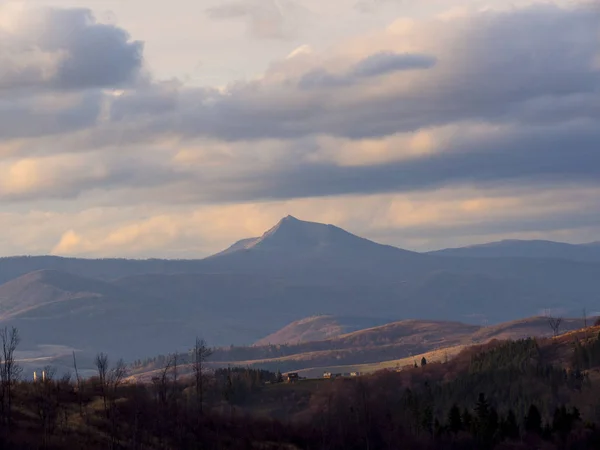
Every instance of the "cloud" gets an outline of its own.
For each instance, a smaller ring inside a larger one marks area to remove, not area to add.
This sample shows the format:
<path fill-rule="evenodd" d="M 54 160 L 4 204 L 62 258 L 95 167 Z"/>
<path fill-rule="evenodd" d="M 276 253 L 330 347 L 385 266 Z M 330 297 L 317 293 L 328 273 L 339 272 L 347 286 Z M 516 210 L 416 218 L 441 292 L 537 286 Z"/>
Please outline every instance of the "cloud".
<path fill-rule="evenodd" d="M 488 11 L 447 19 L 426 20 L 400 30 L 393 27 L 378 37 L 364 40 L 361 48 L 350 41 L 345 52 L 330 58 L 331 64 L 343 67 L 339 77 L 325 65 L 318 65 L 298 75 L 295 57 L 281 62 L 261 79 L 233 84 L 223 91 L 182 89 L 178 111 L 172 113 L 180 116 L 177 132 L 188 137 L 207 137 L 231 141 L 256 140 L 270 138 L 292 139 L 324 134 L 355 139 L 372 138 L 465 121 L 477 121 L 503 123 L 548 123 L 559 111 L 561 121 L 598 118 L 597 98 L 600 87 L 599 68 L 594 65 L 598 57 L 600 15 L 585 7 L 562 8 L 550 5 L 535 5 L 507 11 Z M 161 122 L 174 120 L 168 112 L 148 123 L 151 127 L 162 128 Z M 348 82 L 348 73 L 362 76 L 361 86 Z M 422 68 L 433 63 L 428 70 L 399 70 L 415 66 Z M 372 75 L 385 73 L 390 75 L 381 79 Z M 127 118 L 127 108 L 122 108 L 122 117 Z M 556 34 L 556 26 L 565 31 Z M 359 59 L 352 58 L 360 50 Z M 314 63 L 318 57 L 309 55 Z M 321 87 L 307 90 L 306 86 Z"/>
<path fill-rule="evenodd" d="M 427 69 L 432 67 L 436 64 L 436 59 L 428 55 L 410 54 L 397 54 L 389 52 L 381 52 L 369 56 L 357 63 L 350 73 L 357 77 L 370 77 L 383 75 L 397 71 L 419 69 Z"/>
<path fill-rule="evenodd" d="M 247 20 L 250 34 L 255 37 L 263 39 L 285 39 L 290 37 L 294 34 L 297 22 L 301 17 L 306 15 L 306 11 L 293 1 L 287 0 L 261 0 L 257 1 L 247 0 L 221 3 L 219 6 L 208 8 L 205 13 L 212 19 L 222 20 L 242 18 Z"/>
<path fill-rule="evenodd" d="M 397 54 L 390 52 L 382 52 L 368 56 L 354 65 L 347 73 L 340 75 L 331 74 L 323 69 L 315 69 L 303 75 L 299 82 L 300 89 L 325 88 L 332 88 L 344 86 L 350 86 L 359 82 L 363 79 L 380 76 L 400 71 L 426 69 L 433 67 L 436 62 L 435 58 L 427 55 L 413 54 Z"/>
<path fill-rule="evenodd" d="M 3 139 L 11 139 L 46 136 L 67 133 L 92 127 L 97 123 L 105 95 L 98 91 L 85 91 L 66 94 L 30 92 L 17 96 L 10 94 L 0 99 L 0 134 Z"/>
<path fill-rule="evenodd" d="M 506 236 L 526 238 L 552 237 L 567 241 L 592 240 L 600 230 L 597 223 L 600 216 L 600 189 L 575 187 L 563 189 L 496 189 L 446 188 L 439 190 L 405 194 L 354 195 L 335 198 L 308 198 L 262 203 L 244 203 L 196 206 L 192 208 L 139 206 L 122 208 L 102 208 L 47 218 L 48 229 L 55 230 L 66 227 L 62 234 L 53 233 L 52 254 L 150 257 L 159 253 L 174 257 L 200 257 L 217 252 L 239 239 L 260 235 L 285 215 L 292 214 L 303 219 L 339 225 L 358 235 L 405 248 L 427 250 L 448 246 L 455 242 L 483 242 Z"/>
<path fill-rule="evenodd" d="M 0 199 L 4 202 L 14 202 L 30 200 L 57 199 L 73 199 L 90 192 L 101 189 L 110 192 L 123 186 L 132 189 L 168 184 L 169 182 L 185 180 L 186 174 L 178 173 L 174 168 L 170 169 L 157 165 L 150 160 L 142 161 L 140 157 L 131 155 L 108 158 L 100 152 L 80 154 L 62 154 L 50 156 L 6 159 L 0 162 Z"/>
<path fill-rule="evenodd" d="M 92 87 L 112 87 L 130 83 L 136 79 L 142 67 L 143 44 L 139 41 L 131 41 L 126 31 L 112 25 L 98 23 L 89 9 L 26 8 L 0 4 L 0 14 L 6 18 L 0 24 L 0 89 L 6 89 L 38 87 L 60 89 L 76 89 Z"/>
<path fill-rule="evenodd" d="M 503 128 L 501 133 L 468 136 L 463 140 L 460 135 L 445 143 L 440 151 L 426 152 L 424 157 L 411 157 L 410 153 L 398 161 L 381 164 L 358 165 L 352 164 L 344 166 L 334 163 L 300 163 L 296 161 L 269 173 L 248 174 L 242 198 L 283 198 L 340 195 L 353 193 L 402 192 L 423 190 L 439 187 L 465 184 L 484 185 L 504 185 L 514 183 L 525 185 L 550 183 L 596 183 L 600 178 L 600 154 L 597 150 L 600 134 L 593 120 L 579 125 L 570 125 L 522 128 L 518 127 Z"/>

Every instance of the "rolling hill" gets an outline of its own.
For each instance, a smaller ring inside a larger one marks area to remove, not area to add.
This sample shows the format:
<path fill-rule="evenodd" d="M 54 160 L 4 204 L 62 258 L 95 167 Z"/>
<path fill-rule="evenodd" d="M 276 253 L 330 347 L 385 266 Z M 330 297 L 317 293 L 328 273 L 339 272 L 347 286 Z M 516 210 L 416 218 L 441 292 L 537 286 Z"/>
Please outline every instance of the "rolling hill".
<path fill-rule="evenodd" d="M 384 324 L 387 320 L 361 317 L 341 317 L 329 315 L 321 315 L 306 318 L 293 322 L 279 330 L 255 342 L 254 346 L 289 344 L 297 344 L 334 338 L 351 332 Z"/>
<path fill-rule="evenodd" d="M 297 371 L 313 376 L 317 376 L 328 370 L 351 371 L 349 370 L 374 371 L 386 367 L 394 367 L 400 364 L 404 365 L 412 358 L 411 364 L 417 355 L 427 354 L 428 358 L 439 360 L 452 357 L 465 347 L 474 344 L 482 344 L 495 340 L 520 339 L 530 337 L 551 337 L 553 333 L 546 317 L 533 317 L 486 327 L 446 321 L 406 320 L 365 329 L 322 340 L 295 344 L 275 344 L 247 347 L 222 348 L 216 349 L 209 363 L 211 367 L 247 366 L 272 370 Z M 143 378 L 159 369 L 162 360 L 158 359 L 136 368 L 134 374 Z M 564 319 L 560 329 L 562 333 L 583 328 L 584 323 L 583 319 Z M 330 318 L 321 322 L 326 328 L 334 321 Z M 187 369 L 182 368 L 182 374 Z M 589 324 L 594 322 L 590 319 Z"/>

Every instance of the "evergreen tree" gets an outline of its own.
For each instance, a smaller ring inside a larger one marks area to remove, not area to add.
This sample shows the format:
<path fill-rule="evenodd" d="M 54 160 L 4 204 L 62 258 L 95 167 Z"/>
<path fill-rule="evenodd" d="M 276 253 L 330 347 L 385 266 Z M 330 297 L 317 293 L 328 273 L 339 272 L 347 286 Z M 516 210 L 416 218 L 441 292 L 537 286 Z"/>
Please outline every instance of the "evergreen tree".
<path fill-rule="evenodd" d="M 517 439 L 519 436 L 519 428 L 517 422 L 516 417 L 512 409 L 510 409 L 507 414 L 506 418 L 502 421 L 501 428 L 501 433 L 503 438 L 513 439 Z"/>
<path fill-rule="evenodd" d="M 489 404 L 486 398 L 484 393 L 480 393 L 478 399 L 475 409 L 479 422 L 483 423 L 483 422 L 487 421 L 489 414 Z"/>
<path fill-rule="evenodd" d="M 429 434 L 433 434 L 433 426 L 434 422 L 433 411 L 431 407 L 432 406 L 427 406 L 423 411 L 422 415 L 421 426 L 423 430 Z"/>
<path fill-rule="evenodd" d="M 453 433 L 457 433 L 463 429 L 463 424 L 460 411 L 457 405 L 455 403 L 450 410 L 448 416 L 448 426 L 449 430 Z"/>
<path fill-rule="evenodd" d="M 542 430 L 542 420 L 541 415 L 537 407 L 533 404 L 531 404 L 525 419 L 525 430 L 529 432 L 534 432 L 532 433 L 540 434 Z"/>
<path fill-rule="evenodd" d="M 421 362 L 421 367 L 425 366 L 427 363 L 427 361 L 425 357 L 422 357 Z"/>
<path fill-rule="evenodd" d="M 472 417 L 471 413 L 465 408 L 462 414 L 462 420 L 463 428 L 468 431 L 471 429 L 473 420 Z"/>

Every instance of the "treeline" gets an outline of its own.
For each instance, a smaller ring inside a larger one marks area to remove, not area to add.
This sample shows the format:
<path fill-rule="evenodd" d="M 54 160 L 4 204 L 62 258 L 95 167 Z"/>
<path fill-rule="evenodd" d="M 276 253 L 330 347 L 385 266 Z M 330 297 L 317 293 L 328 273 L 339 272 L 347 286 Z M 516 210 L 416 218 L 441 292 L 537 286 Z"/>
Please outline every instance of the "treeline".
<path fill-rule="evenodd" d="M 17 330 L 4 330 L 0 337 L 8 352 L 2 353 L 1 369 L 0 448 L 5 449 L 232 449 L 382 450 L 403 448 L 418 449 L 583 449 L 600 448 L 600 410 L 596 407 L 600 392 L 588 371 L 594 368 L 600 336 L 566 344 L 532 339 L 492 343 L 468 349 L 447 363 L 429 363 L 399 372 L 381 372 L 371 376 L 290 383 L 272 383 L 281 380 L 280 375 L 270 371 L 247 368 L 225 368 L 212 371 L 205 366 L 214 351 L 201 340 L 197 340 L 192 351 L 183 358 L 177 354 L 168 356 L 147 383 L 129 383 L 126 365 L 101 353 L 96 358 L 97 375 L 85 380 L 80 378 L 74 364 L 74 374 L 57 378 L 51 368 L 45 368 L 43 377 L 34 382 L 20 382 L 18 367 L 12 356 L 19 340 Z M 552 364 L 555 352 L 564 352 L 573 364 L 568 369 Z M 191 376 L 181 376 L 181 366 L 184 362 L 192 367 Z"/>
<path fill-rule="evenodd" d="M 544 361 L 543 353 L 534 339 L 499 344 L 471 354 L 467 351 L 457 359 L 446 364 L 434 363 L 400 373 L 384 373 L 356 380 L 341 380 L 323 389 L 311 399 L 311 409 L 314 413 L 314 425 L 320 424 L 326 448 L 393 448 L 400 438 L 405 448 L 450 448 L 454 449 L 529 448 L 575 448 L 579 449 L 600 448 L 600 434 L 597 428 L 600 418 L 596 403 L 599 391 L 588 379 L 585 373 L 553 366 Z M 579 407 L 571 402 L 585 405 L 586 413 L 584 417 Z"/>
<path fill-rule="evenodd" d="M 256 347 L 243 347 L 213 348 L 213 360 L 222 363 L 234 363 L 238 361 L 252 361 L 253 366 L 265 369 L 286 371 L 298 369 L 298 362 L 292 358 L 285 360 L 276 360 L 287 356 L 300 355 L 303 351 L 310 352 L 317 352 L 311 346 L 319 347 L 322 353 L 318 354 L 313 353 L 309 356 L 311 363 L 319 366 L 336 365 L 350 365 L 374 363 L 386 360 L 400 359 L 411 353 L 419 353 L 427 351 L 429 347 L 415 344 L 397 343 L 392 345 L 372 347 L 336 349 L 319 342 L 299 345 L 271 345 Z M 137 371 L 153 370 L 162 366 L 171 355 L 159 355 L 152 357 L 133 361 L 132 368 Z M 189 360 L 188 353 L 181 353 L 182 363 Z"/>
<path fill-rule="evenodd" d="M 591 368 L 600 366 L 600 332 L 596 337 L 583 343 L 578 338 L 575 342 L 575 349 L 572 363 L 575 370 L 587 370 Z"/>

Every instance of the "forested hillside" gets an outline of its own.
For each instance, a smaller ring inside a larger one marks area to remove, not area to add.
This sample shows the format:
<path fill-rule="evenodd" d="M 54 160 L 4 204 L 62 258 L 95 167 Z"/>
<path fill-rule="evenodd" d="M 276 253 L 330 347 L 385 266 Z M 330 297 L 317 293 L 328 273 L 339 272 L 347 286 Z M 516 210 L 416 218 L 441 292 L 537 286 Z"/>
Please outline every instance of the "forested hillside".
<path fill-rule="evenodd" d="M 205 364 L 211 357 L 210 349 L 201 345 L 196 347 L 195 369 L 191 377 L 180 376 L 178 359 L 172 356 L 149 383 L 139 384 L 127 382 L 125 367 L 102 354 L 97 357 L 98 375 L 85 381 L 75 375 L 55 379 L 51 367 L 35 382 L 17 382 L 17 366 L 3 374 L 0 416 L 0 442 L 5 449 L 68 448 L 174 449 L 196 448 L 209 449 L 396 449 L 399 442 L 411 449 L 591 449 L 600 446 L 600 412 L 596 406 L 600 390 L 600 327 L 592 327 L 549 339 L 528 339 L 513 341 L 498 341 L 465 349 L 456 358 L 444 363 L 429 363 L 423 358 L 418 366 L 351 378 L 282 382 L 282 374 L 245 368 L 233 368 L 208 371 Z"/>

